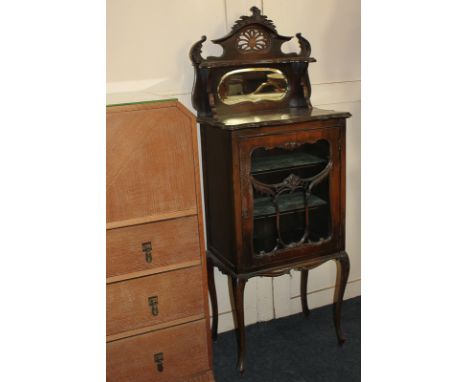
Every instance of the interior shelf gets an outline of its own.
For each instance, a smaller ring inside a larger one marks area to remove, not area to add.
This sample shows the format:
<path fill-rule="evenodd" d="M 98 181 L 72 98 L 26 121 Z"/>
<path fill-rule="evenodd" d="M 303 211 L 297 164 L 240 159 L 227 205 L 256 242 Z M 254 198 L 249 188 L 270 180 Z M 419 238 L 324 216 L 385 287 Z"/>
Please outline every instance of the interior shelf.
<path fill-rule="evenodd" d="M 286 154 L 273 156 L 257 157 L 252 160 L 251 174 L 256 174 L 270 171 L 274 171 L 294 167 L 300 167 L 316 165 L 325 163 L 329 160 L 307 153 L 298 151 Z"/>
<path fill-rule="evenodd" d="M 298 192 L 294 193 L 281 195 L 278 199 L 279 210 L 282 214 L 302 209 L 304 209 L 304 203 L 303 194 Z M 273 216 L 276 214 L 275 207 L 270 197 L 267 196 L 254 199 L 254 218 Z M 328 204 L 326 201 L 314 195 L 311 195 L 308 201 L 308 208 L 315 208 Z"/>

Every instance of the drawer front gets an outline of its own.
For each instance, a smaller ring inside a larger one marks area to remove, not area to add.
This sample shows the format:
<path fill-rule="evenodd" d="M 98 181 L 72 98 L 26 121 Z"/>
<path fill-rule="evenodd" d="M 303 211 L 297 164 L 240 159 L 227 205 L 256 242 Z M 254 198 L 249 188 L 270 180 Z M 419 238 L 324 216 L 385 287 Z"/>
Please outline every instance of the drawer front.
<path fill-rule="evenodd" d="M 126 281 L 119 282 L 107 285 L 107 335 L 110 335 L 154 325 L 203 313 L 203 295 L 201 266 L 148 276 Z"/>
<path fill-rule="evenodd" d="M 107 382 L 141 382 L 186 381 L 189 376 L 209 369 L 206 328 L 204 319 L 195 322 L 119 340 L 107 344 Z M 155 358 L 160 361 L 155 362 Z"/>
<path fill-rule="evenodd" d="M 189 261 L 198 260 L 200 256 L 198 224 L 197 216 L 191 216 L 182 218 L 108 230 L 107 234 L 107 277 L 172 265 Z"/>

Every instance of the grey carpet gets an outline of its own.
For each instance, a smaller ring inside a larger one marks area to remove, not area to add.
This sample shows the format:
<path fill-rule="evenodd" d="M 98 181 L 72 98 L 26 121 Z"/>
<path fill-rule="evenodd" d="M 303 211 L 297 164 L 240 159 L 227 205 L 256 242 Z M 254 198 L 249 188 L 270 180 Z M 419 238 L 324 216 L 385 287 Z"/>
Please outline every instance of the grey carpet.
<path fill-rule="evenodd" d="M 236 368 L 237 347 L 234 330 L 219 334 L 217 341 L 213 345 L 213 352 L 214 372 L 217 382 L 241 381 L 246 382 L 281 382 L 285 381 L 304 382 L 360 382 L 360 297 L 344 301 L 342 324 L 347 340 L 341 348 L 337 342 L 333 322 L 332 309 L 331 305 L 312 310 L 308 318 L 300 314 L 253 325 L 246 327 L 246 359 L 244 376 L 240 376 Z"/>

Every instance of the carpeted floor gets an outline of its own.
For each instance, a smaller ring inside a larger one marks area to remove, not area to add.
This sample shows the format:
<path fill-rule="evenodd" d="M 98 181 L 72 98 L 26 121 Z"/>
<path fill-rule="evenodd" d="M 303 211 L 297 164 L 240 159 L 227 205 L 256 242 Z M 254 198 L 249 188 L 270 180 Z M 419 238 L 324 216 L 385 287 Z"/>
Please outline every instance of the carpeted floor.
<path fill-rule="evenodd" d="M 308 319 L 299 314 L 246 327 L 246 360 L 244 376 L 240 376 L 236 368 L 237 345 L 234 331 L 219 334 L 217 340 L 213 345 L 213 353 L 214 371 L 217 382 L 241 381 L 246 382 L 282 382 L 286 381 L 303 382 L 360 382 L 360 297 L 344 301 L 342 324 L 347 340 L 342 347 L 338 346 L 334 329 L 331 306 L 322 307 L 311 311 Z"/>

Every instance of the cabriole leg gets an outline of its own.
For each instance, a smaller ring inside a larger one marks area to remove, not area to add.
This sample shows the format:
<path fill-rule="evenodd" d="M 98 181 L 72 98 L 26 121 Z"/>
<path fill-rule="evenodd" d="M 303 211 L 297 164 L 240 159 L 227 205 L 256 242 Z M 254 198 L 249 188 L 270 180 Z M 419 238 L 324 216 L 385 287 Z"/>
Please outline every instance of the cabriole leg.
<path fill-rule="evenodd" d="M 335 327 L 338 341 L 341 346 L 345 341 L 345 337 L 341 325 L 341 312 L 344 293 L 349 274 L 350 269 L 350 265 L 349 258 L 346 252 L 341 252 L 339 256 L 336 260 L 337 266 L 337 279 L 335 289 L 334 316 Z"/>
<path fill-rule="evenodd" d="M 241 375 L 244 371 L 245 347 L 245 335 L 244 312 L 244 291 L 245 285 L 247 280 L 231 276 L 232 288 L 235 306 L 235 317 L 237 325 L 236 329 L 236 333 L 238 346 L 238 358 L 237 367 Z"/>

